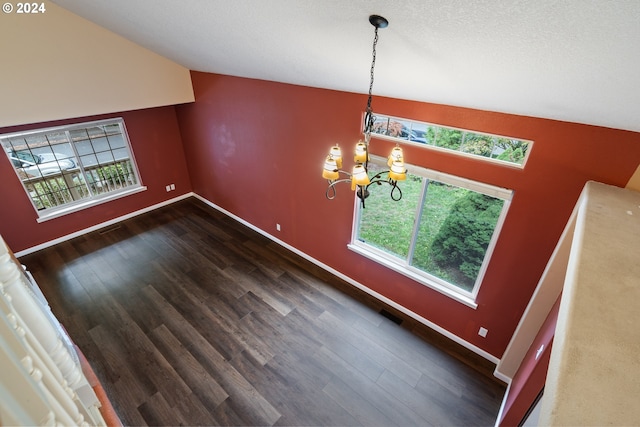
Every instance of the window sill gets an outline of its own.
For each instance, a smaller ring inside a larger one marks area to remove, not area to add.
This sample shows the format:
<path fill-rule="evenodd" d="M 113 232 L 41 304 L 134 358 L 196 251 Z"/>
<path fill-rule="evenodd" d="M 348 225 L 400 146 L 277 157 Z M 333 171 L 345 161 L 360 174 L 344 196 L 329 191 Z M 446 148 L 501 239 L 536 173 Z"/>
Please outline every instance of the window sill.
<path fill-rule="evenodd" d="M 476 310 L 478 306 L 474 298 L 444 286 L 423 276 L 412 271 L 405 266 L 393 262 L 387 258 L 356 244 L 348 244 L 348 248 L 353 251 L 401 274 L 417 282 L 451 298 L 456 301 L 461 303 Z"/>
<path fill-rule="evenodd" d="M 49 209 L 49 210 L 38 211 L 39 215 L 37 222 L 40 223 L 89 208 L 100 204 L 108 202 L 137 193 L 148 190 L 146 186 L 140 186 L 132 188 L 128 188 L 120 192 L 109 193 L 103 197 L 82 201 L 78 203 L 53 210 Z"/>

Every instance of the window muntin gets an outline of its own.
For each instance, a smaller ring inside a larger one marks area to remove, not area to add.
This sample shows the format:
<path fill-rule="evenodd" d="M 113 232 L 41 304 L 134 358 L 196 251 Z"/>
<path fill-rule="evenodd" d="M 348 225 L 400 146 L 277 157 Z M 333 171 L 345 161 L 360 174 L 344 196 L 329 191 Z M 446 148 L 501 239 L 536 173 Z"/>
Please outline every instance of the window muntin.
<path fill-rule="evenodd" d="M 509 204 L 512 191 L 421 168 L 409 166 L 408 179 L 400 184 L 404 196 L 396 203 L 382 187 L 371 190 L 364 210 L 358 205 L 351 248 L 426 285 L 445 293 L 471 306 L 475 306 L 475 299 Z M 382 170 L 383 159 L 372 156 L 369 171 L 372 175 Z"/>
<path fill-rule="evenodd" d="M 373 130 L 373 136 L 377 136 L 405 141 L 454 152 L 458 154 L 523 168 L 533 143 L 534 142 L 515 138 L 481 133 L 462 129 L 454 128 L 389 116 L 381 115 L 376 115 Z"/>
<path fill-rule="evenodd" d="M 0 141 L 35 208 L 41 218 L 82 208 L 138 190 L 143 190 L 131 150 L 124 122 L 121 118 L 0 135 Z"/>

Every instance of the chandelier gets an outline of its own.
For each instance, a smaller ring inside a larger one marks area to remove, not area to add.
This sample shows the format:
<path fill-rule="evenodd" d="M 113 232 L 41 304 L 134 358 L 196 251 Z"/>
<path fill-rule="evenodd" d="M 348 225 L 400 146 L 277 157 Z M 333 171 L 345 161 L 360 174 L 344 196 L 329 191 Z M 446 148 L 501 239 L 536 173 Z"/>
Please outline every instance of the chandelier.
<path fill-rule="evenodd" d="M 326 193 L 327 199 L 332 200 L 336 197 L 336 184 L 350 181 L 352 190 L 356 190 L 357 195 L 361 201 L 361 207 L 365 208 L 365 200 L 369 194 L 369 187 L 374 184 L 381 185 L 385 183 L 391 186 L 390 195 L 392 200 L 397 201 L 402 198 L 402 192 L 397 182 L 407 179 L 402 149 L 399 145 L 392 149 L 387 162 L 388 169 L 369 177 L 368 171 L 369 167 L 369 145 L 372 131 L 374 127 L 375 119 L 371 106 L 376 54 L 376 47 L 378 40 L 378 29 L 388 27 L 388 21 L 383 17 L 376 15 L 370 15 L 369 22 L 375 27 L 370 75 L 370 81 L 367 104 L 364 119 L 364 141 L 360 140 L 355 146 L 354 165 L 351 173 L 342 169 L 343 161 L 341 149 L 337 144 L 331 148 L 330 152 L 325 161 L 322 176 L 329 181 Z M 340 173 L 347 177 L 340 179 Z"/>

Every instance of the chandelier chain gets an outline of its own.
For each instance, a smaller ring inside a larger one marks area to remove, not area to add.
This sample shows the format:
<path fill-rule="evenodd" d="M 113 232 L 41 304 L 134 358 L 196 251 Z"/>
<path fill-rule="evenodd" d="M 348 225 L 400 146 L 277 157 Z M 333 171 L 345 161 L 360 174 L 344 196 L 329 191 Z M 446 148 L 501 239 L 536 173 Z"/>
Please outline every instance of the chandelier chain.
<path fill-rule="evenodd" d="M 374 73 L 376 57 L 376 48 L 378 40 L 378 27 L 375 27 L 374 38 L 373 42 L 372 55 L 372 60 L 370 72 L 370 82 L 368 94 L 368 98 L 366 110 L 365 121 L 365 133 L 369 133 L 372 129 L 374 121 L 374 118 L 372 114 L 372 109 L 371 105 L 372 101 L 372 92 L 374 81 Z"/>

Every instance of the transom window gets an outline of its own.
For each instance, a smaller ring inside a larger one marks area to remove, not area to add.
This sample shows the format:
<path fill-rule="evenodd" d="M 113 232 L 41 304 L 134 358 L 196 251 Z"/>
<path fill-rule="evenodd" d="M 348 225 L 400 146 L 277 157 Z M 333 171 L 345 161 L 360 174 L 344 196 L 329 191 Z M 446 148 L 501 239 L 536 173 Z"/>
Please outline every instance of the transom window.
<path fill-rule="evenodd" d="M 57 216 L 134 192 L 144 190 L 141 185 L 123 120 L 118 118 L 65 126 L 0 135 L 0 140 L 5 151 L 41 219 L 46 219 Z"/>
<path fill-rule="evenodd" d="M 512 191 L 413 166 L 409 166 L 408 179 L 400 184 L 403 194 L 401 201 L 392 201 L 387 191 L 371 191 L 364 209 L 358 204 L 352 241 L 350 248 L 422 283 L 448 295 L 470 306 L 475 307 L 475 299 L 512 195 Z M 368 168 L 371 175 L 383 170 L 383 159 L 373 156 Z"/>
<path fill-rule="evenodd" d="M 373 136 L 395 139 L 454 152 L 458 154 L 523 168 L 533 143 L 531 141 L 476 132 L 394 117 L 381 115 L 376 115 L 373 130 Z"/>

